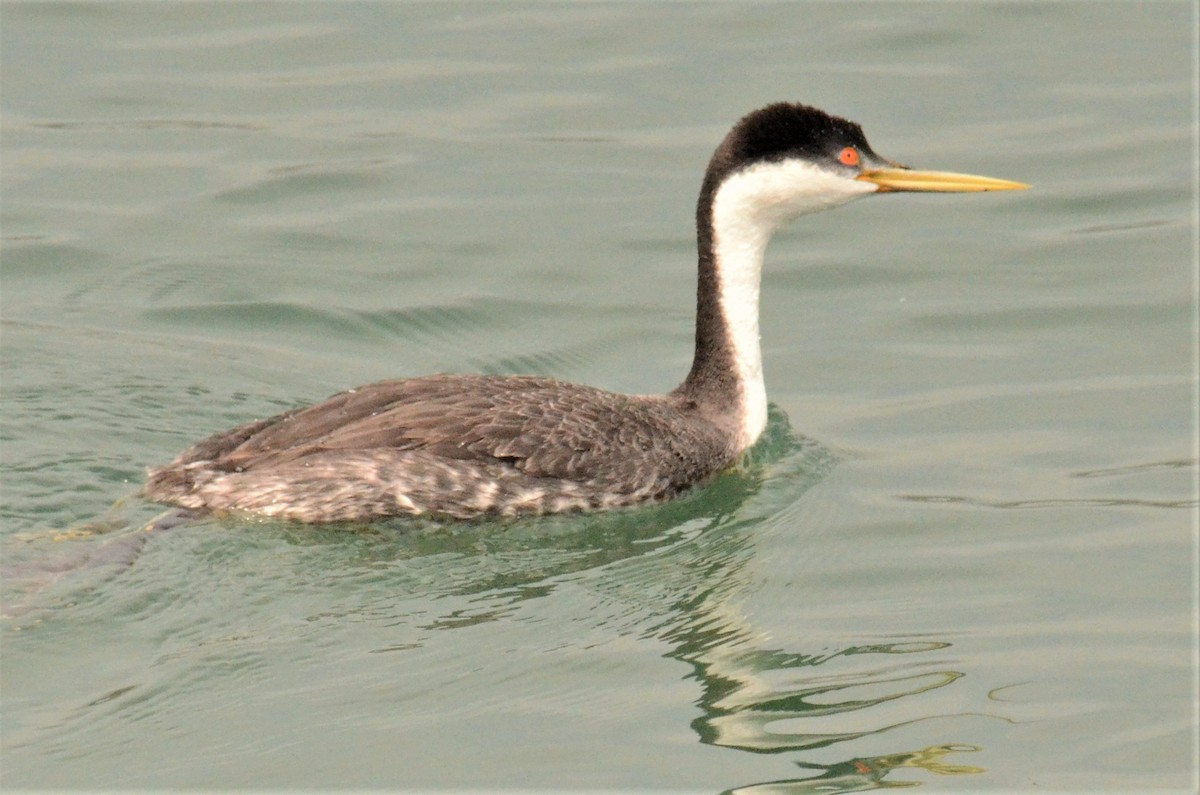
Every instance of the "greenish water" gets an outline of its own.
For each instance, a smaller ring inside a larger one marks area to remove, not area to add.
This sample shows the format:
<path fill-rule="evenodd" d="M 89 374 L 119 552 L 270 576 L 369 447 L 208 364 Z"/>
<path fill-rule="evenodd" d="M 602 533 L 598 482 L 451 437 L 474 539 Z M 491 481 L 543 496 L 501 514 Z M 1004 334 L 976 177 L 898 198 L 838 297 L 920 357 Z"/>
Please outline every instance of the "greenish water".
<path fill-rule="evenodd" d="M 17 788 L 320 787 L 837 791 L 915 784 L 931 789 L 1184 789 L 1196 787 L 1196 7 L 1187 3 L 544 5 L 494 4 L 5 4 L 0 7 L 2 250 L 0 278 L 0 545 L 5 615 L 0 630 L 0 784 Z M 439 371 L 536 372 L 638 393 L 671 389 L 690 363 L 694 199 L 708 154 L 737 116 L 776 99 L 804 100 L 861 122 L 876 151 L 909 164 L 1031 181 L 1033 192 L 977 196 L 886 196 L 800 221 L 773 243 L 764 280 L 763 334 L 773 421 L 746 468 L 673 505 L 611 515 L 472 525 L 389 524 L 355 530 L 209 521 L 148 535 L 137 530 L 161 511 L 135 496 L 144 471 L 206 434 L 368 381 Z"/>

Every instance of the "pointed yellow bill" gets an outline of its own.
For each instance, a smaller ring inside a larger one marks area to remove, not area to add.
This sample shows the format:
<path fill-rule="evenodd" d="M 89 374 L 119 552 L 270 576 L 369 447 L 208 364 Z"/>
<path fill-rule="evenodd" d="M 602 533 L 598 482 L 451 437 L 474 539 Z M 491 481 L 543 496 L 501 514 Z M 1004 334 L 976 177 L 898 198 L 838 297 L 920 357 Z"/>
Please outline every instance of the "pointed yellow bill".
<path fill-rule="evenodd" d="M 1018 182 L 981 176 L 948 172 L 915 170 L 904 168 L 865 169 L 856 179 L 869 182 L 879 185 L 879 192 L 974 192 L 1027 189 L 1030 185 Z"/>

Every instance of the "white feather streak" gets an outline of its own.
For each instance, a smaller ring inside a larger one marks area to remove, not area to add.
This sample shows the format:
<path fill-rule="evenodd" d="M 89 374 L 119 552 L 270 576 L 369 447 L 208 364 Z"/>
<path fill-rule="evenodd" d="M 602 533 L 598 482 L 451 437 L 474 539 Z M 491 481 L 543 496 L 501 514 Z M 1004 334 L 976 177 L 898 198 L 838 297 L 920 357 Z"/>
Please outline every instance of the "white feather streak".
<path fill-rule="evenodd" d="M 801 159 L 791 159 L 773 163 L 761 163 L 733 174 L 721 184 L 715 195 L 712 213 L 717 278 L 720 286 L 720 306 L 730 334 L 738 380 L 742 391 L 741 446 L 746 449 L 755 442 L 765 428 L 767 417 L 767 400 L 762 368 L 759 323 L 759 300 L 762 264 L 772 233 L 781 225 L 800 215 L 831 208 L 868 195 L 878 190 L 875 184 L 856 180 Z"/>

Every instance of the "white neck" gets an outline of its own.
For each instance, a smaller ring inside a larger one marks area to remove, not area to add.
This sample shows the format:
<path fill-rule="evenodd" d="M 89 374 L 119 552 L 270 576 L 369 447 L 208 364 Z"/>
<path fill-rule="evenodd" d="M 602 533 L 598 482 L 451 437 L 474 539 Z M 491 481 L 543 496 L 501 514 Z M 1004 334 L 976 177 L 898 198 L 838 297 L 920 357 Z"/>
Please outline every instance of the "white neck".
<path fill-rule="evenodd" d="M 794 159 L 755 165 L 737 172 L 722 182 L 714 197 L 712 211 L 714 258 L 719 288 L 720 310 L 729 334 L 735 372 L 741 394 L 740 450 L 748 448 L 757 440 L 765 428 L 767 419 L 767 399 L 763 374 L 759 327 L 759 302 L 761 275 L 765 252 L 773 232 L 781 225 L 802 214 L 827 209 L 870 194 L 876 190 L 876 186 L 833 173 L 803 160 Z"/>

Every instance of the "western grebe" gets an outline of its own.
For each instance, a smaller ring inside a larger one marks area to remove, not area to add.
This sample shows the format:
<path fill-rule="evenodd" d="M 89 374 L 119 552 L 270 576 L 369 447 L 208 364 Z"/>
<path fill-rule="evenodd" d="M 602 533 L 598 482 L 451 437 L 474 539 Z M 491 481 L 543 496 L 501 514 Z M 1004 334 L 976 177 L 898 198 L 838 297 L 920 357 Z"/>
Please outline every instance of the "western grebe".
<path fill-rule="evenodd" d="M 871 194 L 897 191 L 968 192 L 1020 189 L 1028 185 L 978 176 L 910 169 L 875 155 L 857 124 L 805 105 L 779 102 L 741 118 L 716 149 L 702 183 L 697 210 L 699 268 L 694 360 L 684 383 L 668 394 L 648 396 L 622 394 L 536 376 L 439 375 L 381 382 L 340 393 L 319 404 L 240 426 L 199 442 L 150 475 L 144 492 L 150 499 L 200 511 L 245 513 L 304 522 L 358 521 L 397 515 L 427 515 L 459 518 L 606 509 L 668 499 L 724 470 L 756 442 L 766 425 L 767 409 L 759 337 L 759 285 L 764 253 L 773 230 L 796 216 L 837 206 Z"/>

